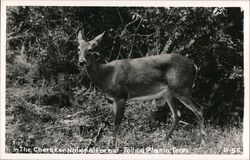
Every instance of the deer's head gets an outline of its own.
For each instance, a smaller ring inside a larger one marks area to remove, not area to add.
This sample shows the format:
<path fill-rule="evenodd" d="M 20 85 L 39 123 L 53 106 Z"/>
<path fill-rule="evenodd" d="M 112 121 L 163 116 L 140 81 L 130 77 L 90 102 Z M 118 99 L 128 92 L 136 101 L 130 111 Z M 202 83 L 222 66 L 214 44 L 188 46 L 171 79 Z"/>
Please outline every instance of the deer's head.
<path fill-rule="evenodd" d="M 88 61 L 91 61 L 91 58 L 94 56 L 92 55 L 97 53 L 95 52 L 91 52 L 91 51 L 98 43 L 101 39 L 105 32 L 104 32 L 101 34 L 97 36 L 92 40 L 91 41 L 87 41 L 83 39 L 82 33 L 81 30 L 78 34 L 78 44 L 79 42 L 78 51 L 78 65 L 79 67 L 83 67 Z"/>

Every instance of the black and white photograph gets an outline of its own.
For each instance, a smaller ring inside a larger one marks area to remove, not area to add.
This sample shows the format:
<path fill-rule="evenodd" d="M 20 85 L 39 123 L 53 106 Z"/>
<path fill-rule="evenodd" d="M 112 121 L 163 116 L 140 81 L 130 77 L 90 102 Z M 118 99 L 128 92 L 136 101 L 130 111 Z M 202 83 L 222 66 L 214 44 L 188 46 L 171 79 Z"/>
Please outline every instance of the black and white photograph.
<path fill-rule="evenodd" d="M 21 3 L 4 0 L 1 9 L 1 154 L 0 159 L 18 159 L 23 156 L 28 159 L 30 155 L 35 159 L 41 156 L 51 156 L 56 155 L 58 160 L 62 156 L 69 156 L 86 157 L 94 159 L 101 159 L 107 156 L 127 156 L 131 159 L 135 156 L 149 155 L 153 158 L 169 159 L 179 155 L 183 159 L 194 156 L 202 156 L 211 155 L 229 159 L 249 159 L 249 147 L 249 1 L 240 1 L 229 4 L 225 1 L 211 5 L 203 5 L 197 1 L 188 1 L 187 5 L 169 4 L 165 1 L 154 2 L 150 5 L 151 1 L 138 1 L 133 6 L 133 0 L 120 5 L 111 1 L 101 1 L 94 3 L 86 3 L 75 1 L 61 4 L 51 1 Z"/>

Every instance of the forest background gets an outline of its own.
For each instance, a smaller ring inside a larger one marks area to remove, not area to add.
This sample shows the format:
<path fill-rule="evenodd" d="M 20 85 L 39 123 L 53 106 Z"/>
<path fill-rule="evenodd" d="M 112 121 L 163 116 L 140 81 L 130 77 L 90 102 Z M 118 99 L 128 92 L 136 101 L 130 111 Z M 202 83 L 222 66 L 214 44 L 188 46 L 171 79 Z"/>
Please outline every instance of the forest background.
<path fill-rule="evenodd" d="M 192 112 L 182 106 L 182 118 L 177 130 L 169 141 L 164 141 L 165 130 L 169 129 L 171 122 L 171 113 L 161 100 L 142 102 L 131 101 L 128 105 L 121 127 L 120 146 L 131 146 L 139 148 L 145 146 L 151 146 L 160 148 L 174 146 L 178 148 L 188 148 L 190 153 L 224 153 L 223 148 L 228 147 L 241 148 L 236 153 L 242 153 L 243 110 L 244 102 L 243 53 L 243 11 L 239 8 L 171 7 L 167 8 L 159 7 L 57 7 L 14 6 L 7 7 L 6 68 L 6 152 L 21 152 L 15 149 L 21 146 L 33 148 L 37 146 L 43 148 L 47 147 L 64 148 L 86 148 L 102 128 L 101 138 L 94 145 L 101 148 L 108 147 L 112 129 L 112 105 L 107 100 L 101 91 L 90 82 L 84 69 L 78 68 L 77 63 L 78 58 L 77 49 L 77 34 L 79 30 L 84 30 L 86 39 L 90 40 L 104 31 L 105 35 L 96 50 L 100 53 L 99 61 L 106 63 L 116 59 L 135 58 L 160 54 L 180 54 L 188 57 L 198 66 L 198 74 L 193 96 L 205 108 L 204 112 L 206 125 L 207 138 L 207 148 L 199 148 L 197 121 Z"/>

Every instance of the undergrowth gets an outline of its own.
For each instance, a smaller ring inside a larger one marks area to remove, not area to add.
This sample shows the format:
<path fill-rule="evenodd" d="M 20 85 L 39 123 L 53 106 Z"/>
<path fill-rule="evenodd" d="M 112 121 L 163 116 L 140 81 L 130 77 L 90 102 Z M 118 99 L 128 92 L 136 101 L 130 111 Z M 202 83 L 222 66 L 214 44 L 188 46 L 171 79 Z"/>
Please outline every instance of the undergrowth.
<path fill-rule="evenodd" d="M 91 148 L 107 149 L 112 147 L 110 145 L 113 127 L 112 116 L 112 104 L 110 104 L 102 93 L 95 89 L 77 88 L 71 96 L 63 97 L 64 93 L 59 93 L 57 87 L 51 88 L 44 86 L 37 88 L 29 86 L 18 88 L 7 88 L 6 93 L 6 152 L 13 153 L 54 153 L 57 151 L 49 150 L 40 150 L 45 148 L 70 149 L 86 149 L 104 123 L 107 124 L 103 131 L 99 140 Z M 198 127 L 195 121 L 195 116 L 189 121 L 185 119 L 185 114 L 178 126 L 177 129 L 169 140 L 165 140 L 164 137 L 171 124 L 171 113 L 161 100 L 144 102 L 130 101 L 128 102 L 125 114 L 120 129 L 120 133 L 118 143 L 119 153 L 139 153 L 143 151 L 150 153 L 157 153 L 166 149 L 163 153 L 170 154 L 242 154 L 242 127 L 241 123 L 224 126 L 217 126 L 213 124 L 206 124 L 206 147 L 201 147 L 199 141 Z M 224 149 L 237 149 L 237 152 L 228 151 Z M 69 152 L 64 150 L 67 154 Z"/>

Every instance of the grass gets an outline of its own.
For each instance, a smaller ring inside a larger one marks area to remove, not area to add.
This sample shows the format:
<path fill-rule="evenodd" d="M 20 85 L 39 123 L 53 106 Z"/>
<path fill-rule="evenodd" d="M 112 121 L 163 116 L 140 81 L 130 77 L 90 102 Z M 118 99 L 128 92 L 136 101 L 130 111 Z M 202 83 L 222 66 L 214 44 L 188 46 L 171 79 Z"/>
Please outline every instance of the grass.
<path fill-rule="evenodd" d="M 103 131 L 101 138 L 95 144 L 93 149 L 98 149 L 99 152 L 109 153 L 110 144 L 112 133 L 112 120 L 111 116 L 112 109 L 112 105 L 107 102 L 105 98 L 101 93 L 94 90 L 78 90 L 71 100 L 71 106 L 64 106 L 60 103 L 46 104 L 39 103 L 46 93 L 47 96 L 53 94 L 52 89 L 42 88 L 38 89 L 30 87 L 20 89 L 12 88 L 7 88 L 6 109 L 6 152 L 9 153 L 69 153 L 67 149 L 81 149 L 80 153 L 87 147 L 94 136 L 96 136 L 98 131 L 104 122 L 111 123 Z M 164 136 L 171 124 L 171 114 L 166 110 L 163 115 L 164 120 L 160 122 L 161 116 L 159 113 L 164 113 L 156 106 L 162 104 L 161 100 L 154 104 L 150 102 L 138 102 L 130 101 L 128 105 L 123 121 L 120 127 L 120 135 L 118 141 L 119 153 L 155 153 L 178 154 L 242 154 L 242 132 L 243 134 L 242 124 L 236 125 L 217 126 L 212 124 L 206 124 L 206 147 L 200 146 L 197 124 L 187 123 L 179 123 L 177 129 L 168 141 L 164 140 Z M 181 119 L 186 122 L 189 120 Z M 49 149 L 58 149 L 52 151 Z M 71 152 L 75 153 L 76 150 Z"/>

